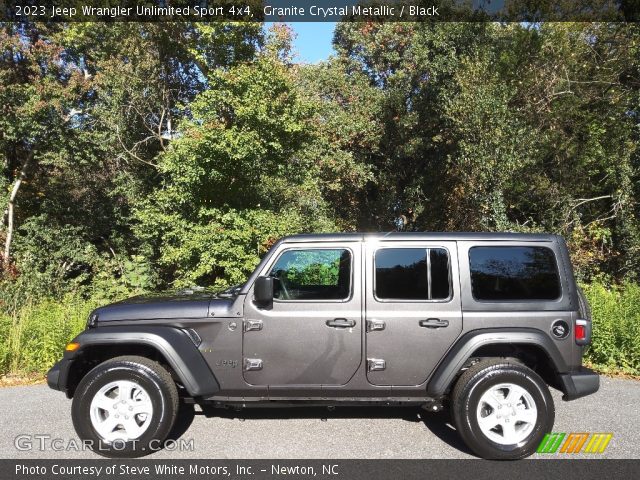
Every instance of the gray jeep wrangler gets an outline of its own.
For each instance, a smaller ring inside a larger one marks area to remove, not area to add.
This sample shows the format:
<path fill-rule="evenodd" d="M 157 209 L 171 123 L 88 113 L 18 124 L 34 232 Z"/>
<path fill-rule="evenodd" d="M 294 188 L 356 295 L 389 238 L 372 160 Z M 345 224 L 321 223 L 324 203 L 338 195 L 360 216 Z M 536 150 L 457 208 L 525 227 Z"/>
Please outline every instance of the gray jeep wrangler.
<path fill-rule="evenodd" d="M 581 365 L 583 352 L 591 337 L 590 308 L 575 282 L 565 241 L 560 236 L 492 233 L 302 234 L 281 239 L 271 249 L 245 284 L 217 294 L 193 291 L 173 296 L 136 297 L 94 310 L 85 329 L 66 348 L 63 359 L 48 372 L 48 385 L 73 398 L 72 416 L 77 435 L 103 456 L 134 457 L 149 453 L 169 435 L 181 401 L 237 407 L 269 405 L 394 405 L 421 406 L 429 412 L 449 408 L 457 431 L 473 452 L 487 459 L 518 459 L 533 454 L 544 435 L 552 430 L 555 412 L 548 385 L 564 392 L 563 400 L 573 400 L 597 391 L 600 377 Z"/>

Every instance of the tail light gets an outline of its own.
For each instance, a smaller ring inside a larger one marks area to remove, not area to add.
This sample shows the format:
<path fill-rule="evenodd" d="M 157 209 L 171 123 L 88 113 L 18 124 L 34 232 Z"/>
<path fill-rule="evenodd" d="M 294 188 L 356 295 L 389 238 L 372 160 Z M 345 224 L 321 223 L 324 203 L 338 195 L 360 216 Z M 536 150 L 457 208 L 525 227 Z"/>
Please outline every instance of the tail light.
<path fill-rule="evenodd" d="M 578 318 L 575 322 L 574 335 L 576 344 L 581 346 L 589 344 L 591 339 L 591 323 L 587 320 Z"/>

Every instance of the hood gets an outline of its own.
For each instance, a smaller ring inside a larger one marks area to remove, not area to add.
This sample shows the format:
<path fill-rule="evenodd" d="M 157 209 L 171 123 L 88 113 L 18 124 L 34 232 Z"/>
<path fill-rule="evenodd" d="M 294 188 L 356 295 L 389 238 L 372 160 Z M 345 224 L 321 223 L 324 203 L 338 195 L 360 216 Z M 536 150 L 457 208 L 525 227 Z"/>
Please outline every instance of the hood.
<path fill-rule="evenodd" d="M 92 312 L 92 316 L 96 314 L 98 323 L 125 320 L 129 321 L 134 320 L 189 319 L 231 316 L 231 310 L 236 297 L 219 297 L 210 292 L 202 292 L 185 291 L 175 294 L 162 293 L 158 294 L 137 296 L 101 307 Z"/>

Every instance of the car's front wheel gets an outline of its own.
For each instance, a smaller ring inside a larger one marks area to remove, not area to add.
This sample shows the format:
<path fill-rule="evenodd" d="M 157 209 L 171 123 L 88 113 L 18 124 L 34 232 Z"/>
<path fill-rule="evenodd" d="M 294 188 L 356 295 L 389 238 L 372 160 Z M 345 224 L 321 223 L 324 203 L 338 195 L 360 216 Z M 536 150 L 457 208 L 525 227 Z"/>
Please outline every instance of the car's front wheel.
<path fill-rule="evenodd" d="M 482 361 L 466 370 L 458 380 L 452 394 L 452 404 L 454 421 L 456 428 L 469 448 L 480 457 L 491 459 L 517 459 L 526 457 L 533 454 L 546 433 L 552 431 L 555 415 L 553 400 L 545 383 L 534 371 L 519 363 L 500 359 Z"/>
<path fill-rule="evenodd" d="M 178 396 L 177 389 L 169 373 L 159 364 L 144 357 L 132 356 L 124 356 L 107 360 L 93 369 L 83 378 L 75 392 L 72 407 L 72 417 L 74 426 L 79 437 L 98 454 L 110 457 L 137 457 L 146 455 L 160 448 L 172 428 L 178 408 Z"/>

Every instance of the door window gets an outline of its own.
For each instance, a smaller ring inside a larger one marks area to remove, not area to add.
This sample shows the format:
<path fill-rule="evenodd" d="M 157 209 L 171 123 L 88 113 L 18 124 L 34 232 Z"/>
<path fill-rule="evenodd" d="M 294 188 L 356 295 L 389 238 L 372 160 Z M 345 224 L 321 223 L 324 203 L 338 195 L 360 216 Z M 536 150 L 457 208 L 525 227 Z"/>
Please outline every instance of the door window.
<path fill-rule="evenodd" d="M 377 251 L 375 255 L 375 295 L 377 299 L 386 300 L 444 300 L 450 297 L 450 272 L 448 251 L 442 248 L 384 248 Z"/>
<path fill-rule="evenodd" d="M 350 296 L 351 286 L 351 269 L 352 259 L 351 252 L 346 249 L 298 249 L 284 251 L 268 274 L 277 279 L 274 294 L 274 298 L 281 300 L 345 300 Z"/>
<path fill-rule="evenodd" d="M 449 263 L 448 253 L 445 249 L 439 248 L 429 249 L 430 267 L 430 298 L 436 300 L 442 300 L 450 297 L 450 286 Z"/>

